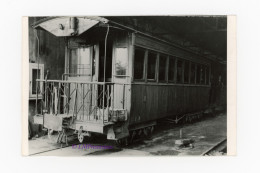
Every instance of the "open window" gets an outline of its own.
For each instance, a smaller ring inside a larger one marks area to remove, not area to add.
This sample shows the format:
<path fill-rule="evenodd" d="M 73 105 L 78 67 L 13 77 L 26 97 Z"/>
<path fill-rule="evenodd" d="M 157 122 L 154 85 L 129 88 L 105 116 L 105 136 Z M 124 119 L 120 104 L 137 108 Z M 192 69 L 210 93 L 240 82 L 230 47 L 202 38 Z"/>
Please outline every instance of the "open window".
<path fill-rule="evenodd" d="M 156 80 L 156 71 L 157 57 L 157 53 L 155 52 L 149 51 L 148 54 L 147 70 L 147 80 L 154 81 Z"/>
<path fill-rule="evenodd" d="M 140 48 L 135 48 L 134 63 L 134 79 L 137 80 L 143 80 L 144 78 L 144 73 L 145 57 L 145 50 Z"/>
<path fill-rule="evenodd" d="M 190 70 L 189 66 L 190 68 L 190 62 L 188 61 L 184 61 L 184 83 L 187 84 L 189 83 Z"/>
<path fill-rule="evenodd" d="M 195 84 L 196 68 L 196 67 L 194 63 L 191 63 L 191 67 L 190 78 L 190 84 Z"/>
<path fill-rule="evenodd" d="M 159 81 L 161 82 L 165 82 L 166 80 L 166 70 L 167 60 L 167 56 L 165 55 L 160 55 L 159 60 Z"/>
<path fill-rule="evenodd" d="M 171 57 L 169 57 L 169 64 L 168 77 L 168 81 L 173 82 L 174 82 L 175 70 L 175 58 Z"/>
<path fill-rule="evenodd" d="M 177 83 L 183 83 L 183 60 L 178 59 L 177 62 Z"/>
<path fill-rule="evenodd" d="M 209 83 L 209 67 L 207 65 L 205 68 L 205 84 L 208 85 Z"/>
<path fill-rule="evenodd" d="M 201 65 L 197 64 L 196 73 L 196 84 L 200 84 L 201 76 Z"/>
<path fill-rule="evenodd" d="M 205 85 L 205 74 L 206 76 L 205 71 L 205 66 L 203 65 L 201 65 L 201 79 L 200 84 Z"/>

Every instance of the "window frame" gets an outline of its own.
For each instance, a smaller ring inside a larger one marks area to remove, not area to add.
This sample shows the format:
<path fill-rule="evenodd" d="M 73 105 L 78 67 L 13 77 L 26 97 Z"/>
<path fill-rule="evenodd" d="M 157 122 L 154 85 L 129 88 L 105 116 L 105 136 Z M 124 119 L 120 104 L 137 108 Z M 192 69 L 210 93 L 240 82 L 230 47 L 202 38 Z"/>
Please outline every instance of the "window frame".
<path fill-rule="evenodd" d="M 37 94 L 33 94 L 32 90 L 33 86 L 33 78 L 32 74 L 33 74 L 32 72 L 35 68 L 37 71 L 38 67 L 38 64 L 36 63 L 29 63 L 29 83 L 30 81 L 29 90 L 29 98 L 30 100 L 35 99 L 36 99 L 37 95 L 36 97 Z M 44 64 L 39 64 L 40 75 L 39 73 L 40 80 L 43 80 L 44 78 Z M 40 82 L 40 92 L 44 91 L 43 90 L 43 82 Z M 38 95 L 38 99 L 42 99 L 42 96 L 39 92 Z"/>
<path fill-rule="evenodd" d="M 168 75 L 168 62 L 169 56 L 167 54 L 159 53 L 158 57 L 159 55 L 158 62 L 158 82 L 161 83 L 166 83 L 168 80 L 167 73 Z M 162 58 L 160 57 L 164 57 L 165 59 L 165 66 L 164 75 L 164 79 L 162 80 L 160 80 L 160 63 Z"/>
<path fill-rule="evenodd" d="M 183 84 L 190 84 L 190 70 L 191 62 L 188 60 L 183 60 Z M 186 70 L 185 66 L 187 62 L 188 64 L 188 79 L 186 83 L 185 78 L 186 71 L 184 70 Z"/>
<path fill-rule="evenodd" d="M 89 45 L 85 46 L 75 47 L 69 49 L 68 66 L 68 73 L 70 77 L 79 76 L 93 76 L 93 55 L 95 54 L 93 54 L 95 50 L 94 49 L 94 45 Z M 80 61 L 81 63 L 80 49 L 89 49 L 89 64 L 79 64 Z M 72 64 L 72 51 L 74 51 L 76 52 L 76 56 L 77 64 Z M 79 65 L 86 65 L 90 67 L 88 68 L 79 68 Z M 89 70 L 90 73 L 88 74 L 83 70 Z M 70 72 L 72 71 L 73 73 Z M 73 67 L 74 66 L 76 67 Z"/>
<path fill-rule="evenodd" d="M 205 85 L 209 85 L 210 81 L 209 83 L 209 75 L 210 77 L 209 70 L 209 65 L 207 65 L 209 64 L 205 65 Z"/>
<path fill-rule="evenodd" d="M 196 63 L 191 61 L 190 64 L 190 77 L 189 84 L 192 85 L 196 85 L 196 74 L 197 64 Z M 194 80 L 193 83 L 191 79 L 192 71 L 192 65 L 194 65 Z"/>
<path fill-rule="evenodd" d="M 198 75 L 197 71 L 198 73 L 198 67 L 199 69 L 201 65 L 200 63 L 196 63 L 196 81 L 196 85 L 201 85 L 201 72 L 199 73 L 199 77 Z M 198 80 L 198 78 L 199 78 L 199 79 Z M 199 70 L 200 71 L 200 69 Z"/>
<path fill-rule="evenodd" d="M 177 63 L 176 62 L 177 58 L 173 56 L 169 56 L 168 59 L 168 76 L 167 74 L 168 78 L 168 83 L 176 83 L 176 69 Z M 173 80 L 171 80 L 169 79 L 170 65 L 170 59 L 173 59 L 173 64 L 174 68 L 173 66 L 174 70 L 172 71 L 174 71 L 173 76 Z"/>
<path fill-rule="evenodd" d="M 176 81 L 175 79 L 176 83 L 177 84 L 184 84 L 184 59 L 178 58 L 177 57 L 176 66 Z M 178 61 L 181 61 L 181 79 L 180 80 L 182 81 L 178 82 Z"/>
<path fill-rule="evenodd" d="M 144 47 L 138 45 L 134 45 L 133 47 L 132 76 L 133 82 L 143 82 L 148 83 L 167 84 L 185 85 L 189 85 L 193 86 L 198 85 L 205 86 L 210 85 L 211 81 L 210 80 L 210 64 L 205 62 L 197 62 L 193 60 L 192 59 L 179 57 L 172 54 L 167 53 L 163 52 L 157 50 Z M 136 49 L 140 49 L 140 50 L 144 51 L 144 57 L 143 78 L 141 79 L 135 79 L 134 71 L 135 69 L 135 57 Z M 148 79 L 148 72 L 149 54 L 152 53 L 156 55 L 155 68 L 155 75 L 154 79 Z M 164 80 L 160 80 L 160 61 L 162 56 L 166 58 L 165 67 L 165 73 Z M 201 83 L 201 72 L 199 77 L 197 71 L 199 67 L 201 71 L 201 65 L 205 67 L 205 72 L 204 77 L 205 79 L 203 83 Z M 181 72 L 180 70 L 181 76 L 180 81 L 177 81 L 178 70 L 177 67 L 180 60 L 181 64 Z M 168 78 L 170 77 L 170 62 L 173 61 L 173 68 L 174 66 L 172 79 Z M 191 81 L 191 75 L 192 66 L 194 66 L 194 82 Z M 186 81 L 185 80 L 185 70 L 186 70 L 188 70 L 188 77 Z M 206 67 L 208 68 L 208 72 L 207 73 Z M 197 81 L 198 77 L 199 79 L 198 83 Z M 185 65 L 187 62 L 188 65 Z M 188 68 L 186 69 L 185 68 L 185 66 Z"/>
<path fill-rule="evenodd" d="M 114 48 L 115 54 L 115 59 L 113 65 L 113 76 L 118 77 L 127 77 L 129 73 L 129 65 L 128 52 L 128 48 L 126 47 L 116 47 Z M 117 49 L 126 49 L 126 63 L 125 74 L 123 75 L 118 75 L 116 69 L 116 62 L 118 57 L 117 56 Z"/>
<path fill-rule="evenodd" d="M 201 80 L 200 83 L 201 85 L 206 85 L 206 65 L 204 64 L 201 65 L 201 79 L 200 79 Z M 203 74 L 203 73 L 205 73 Z M 203 79 L 203 78 L 205 78 Z M 204 80 L 204 81 L 203 81 Z"/>
<path fill-rule="evenodd" d="M 147 50 L 146 63 L 146 79 L 145 77 L 146 82 L 158 82 L 158 63 L 159 65 L 158 60 L 159 53 L 153 50 Z M 154 79 L 148 79 L 148 66 L 149 60 L 148 62 L 149 58 L 149 53 L 155 54 L 156 55 L 155 66 L 155 72 Z"/>
<path fill-rule="evenodd" d="M 133 57 L 132 74 L 133 72 L 132 77 L 133 75 L 133 81 L 142 82 L 146 81 L 146 65 L 147 59 L 146 61 L 147 57 L 147 49 L 140 47 L 136 46 L 132 49 L 134 50 Z M 144 51 L 144 55 L 143 68 L 143 72 L 142 79 L 135 79 L 135 61 L 136 49 L 140 49 L 140 50 Z"/>

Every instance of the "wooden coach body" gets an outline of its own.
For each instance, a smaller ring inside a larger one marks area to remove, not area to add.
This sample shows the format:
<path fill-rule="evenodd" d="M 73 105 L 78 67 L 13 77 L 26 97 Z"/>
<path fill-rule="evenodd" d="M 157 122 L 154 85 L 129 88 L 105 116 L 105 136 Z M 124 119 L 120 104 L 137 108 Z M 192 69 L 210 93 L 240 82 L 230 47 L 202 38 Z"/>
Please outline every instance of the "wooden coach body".
<path fill-rule="evenodd" d="M 69 82 L 88 83 L 94 86 L 83 86 L 78 94 L 72 92 L 80 86 L 78 85 L 71 85 L 68 87 L 71 93 L 67 103 L 71 109 L 65 112 L 73 117 L 76 109 L 78 115 L 76 121 L 72 121 L 70 127 L 76 130 L 84 130 L 90 132 L 96 132 L 108 135 L 112 129 L 116 135 L 107 139 L 119 139 L 129 135 L 129 131 L 140 129 L 154 125 L 158 119 L 168 116 L 179 116 L 188 113 L 203 111 L 209 103 L 211 61 L 192 52 L 183 48 L 134 30 L 100 18 L 74 18 L 65 17 L 46 20 L 35 25 L 35 28 L 42 28 L 50 32 L 59 37 L 62 36 L 66 38 L 65 59 L 65 67 L 63 79 L 60 83 L 65 81 Z M 112 122 L 107 117 L 106 123 L 102 118 L 102 130 L 95 131 L 96 127 L 92 129 L 90 124 L 97 124 L 86 117 L 91 115 L 83 111 L 92 112 L 91 105 L 96 105 L 95 109 L 97 108 L 117 110 L 118 109 L 126 110 L 127 114 L 126 121 L 118 123 Z M 103 106 L 98 106 L 100 91 L 98 84 L 104 84 L 103 89 L 108 91 L 103 96 Z M 88 87 L 91 88 L 91 95 L 84 96 L 84 90 L 87 91 Z M 86 119 L 88 128 L 79 128 Z M 62 99 L 56 103 L 62 103 L 66 106 L 66 101 Z M 84 28 L 75 32 L 75 26 Z M 114 85 L 110 88 L 104 88 L 108 84 Z M 82 104 L 83 108 L 77 106 L 76 102 Z M 83 96 L 83 102 L 81 99 L 77 94 Z M 81 58 L 88 55 L 88 59 Z M 76 25 L 74 20 L 79 21 Z M 88 23 L 84 24 L 85 19 Z M 54 114 L 57 116 L 59 111 Z M 83 104 L 91 104 L 89 106 Z M 64 111 L 60 113 L 64 115 Z"/>
<path fill-rule="evenodd" d="M 134 47 L 143 49 L 145 51 L 144 74 L 143 80 L 137 79 L 133 76 L 131 87 L 131 101 L 130 124 L 139 123 L 159 119 L 168 116 L 176 116 L 204 110 L 209 105 L 209 96 L 210 84 L 209 79 L 211 66 L 210 61 L 197 55 L 176 47 L 168 45 L 156 40 L 139 35 L 135 35 Z M 149 61 L 149 52 L 155 53 L 157 57 L 155 65 L 155 76 L 152 80 L 147 78 L 147 68 Z M 160 57 L 165 57 L 166 61 L 164 64 L 163 79 L 159 79 L 160 69 Z M 181 79 L 177 82 L 177 63 L 179 60 L 182 64 L 180 70 Z M 204 66 L 206 70 L 202 71 L 205 73 L 203 80 L 196 78 L 202 78 L 201 70 L 197 76 L 197 69 Z M 191 82 L 191 63 L 195 70 L 195 74 Z M 188 78 L 185 82 L 184 73 L 188 73 Z M 171 81 L 169 72 L 173 72 L 172 79 Z M 134 61 L 135 56 L 132 56 L 133 60 L 131 61 L 134 65 Z M 170 60 L 174 63 L 170 68 Z M 186 70 L 184 63 L 188 64 Z"/>

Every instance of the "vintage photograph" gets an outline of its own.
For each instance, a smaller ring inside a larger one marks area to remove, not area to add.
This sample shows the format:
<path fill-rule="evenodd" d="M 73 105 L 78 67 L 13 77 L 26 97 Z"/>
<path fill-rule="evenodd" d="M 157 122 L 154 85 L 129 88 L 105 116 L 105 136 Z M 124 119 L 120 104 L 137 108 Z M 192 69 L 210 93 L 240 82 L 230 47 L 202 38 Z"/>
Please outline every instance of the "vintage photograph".
<path fill-rule="evenodd" d="M 28 103 L 28 115 L 24 115 L 28 120 L 28 156 L 35 156 L 227 156 L 227 150 L 227 22 L 227 16 L 221 16 L 60 16 L 28 17 L 28 57 L 23 57 L 28 65 L 28 95 L 25 99 Z"/>

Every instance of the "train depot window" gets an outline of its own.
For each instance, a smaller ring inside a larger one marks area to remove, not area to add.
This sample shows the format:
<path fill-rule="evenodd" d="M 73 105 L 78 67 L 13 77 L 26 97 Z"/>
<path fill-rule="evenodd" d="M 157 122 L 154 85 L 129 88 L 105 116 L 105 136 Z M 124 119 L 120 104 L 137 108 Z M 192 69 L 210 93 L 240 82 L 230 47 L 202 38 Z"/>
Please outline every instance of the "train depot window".
<path fill-rule="evenodd" d="M 135 50 L 134 65 L 134 79 L 144 79 L 144 70 L 145 54 L 145 50 L 137 48 Z"/>
<path fill-rule="evenodd" d="M 182 80 L 183 74 L 183 61 L 178 59 L 177 62 L 177 83 L 183 83 L 183 78 Z"/>
<path fill-rule="evenodd" d="M 189 66 L 190 62 L 188 61 L 184 61 L 184 83 L 187 83 L 185 84 L 189 83 L 190 67 L 189 69 L 190 64 Z"/>
<path fill-rule="evenodd" d="M 157 54 L 153 52 L 149 52 L 148 55 L 147 71 L 147 79 L 150 80 L 155 80 L 156 78 L 156 66 L 157 58 Z"/>
<path fill-rule="evenodd" d="M 166 68 L 167 56 L 165 55 L 161 55 L 159 59 L 159 81 L 166 81 Z"/>
<path fill-rule="evenodd" d="M 175 69 L 175 59 L 172 57 L 170 57 L 169 60 L 169 64 L 168 79 L 170 81 L 174 81 Z"/>
<path fill-rule="evenodd" d="M 115 74 L 121 76 L 121 75 L 124 76 L 126 75 L 128 63 L 127 48 L 116 48 L 115 51 Z"/>
<path fill-rule="evenodd" d="M 197 65 L 196 79 L 196 84 L 200 84 L 201 78 L 201 65 Z"/>
<path fill-rule="evenodd" d="M 195 84 L 195 78 L 196 73 L 195 69 L 196 71 L 195 64 L 193 63 L 191 63 L 191 67 L 190 80 L 190 84 Z"/>

